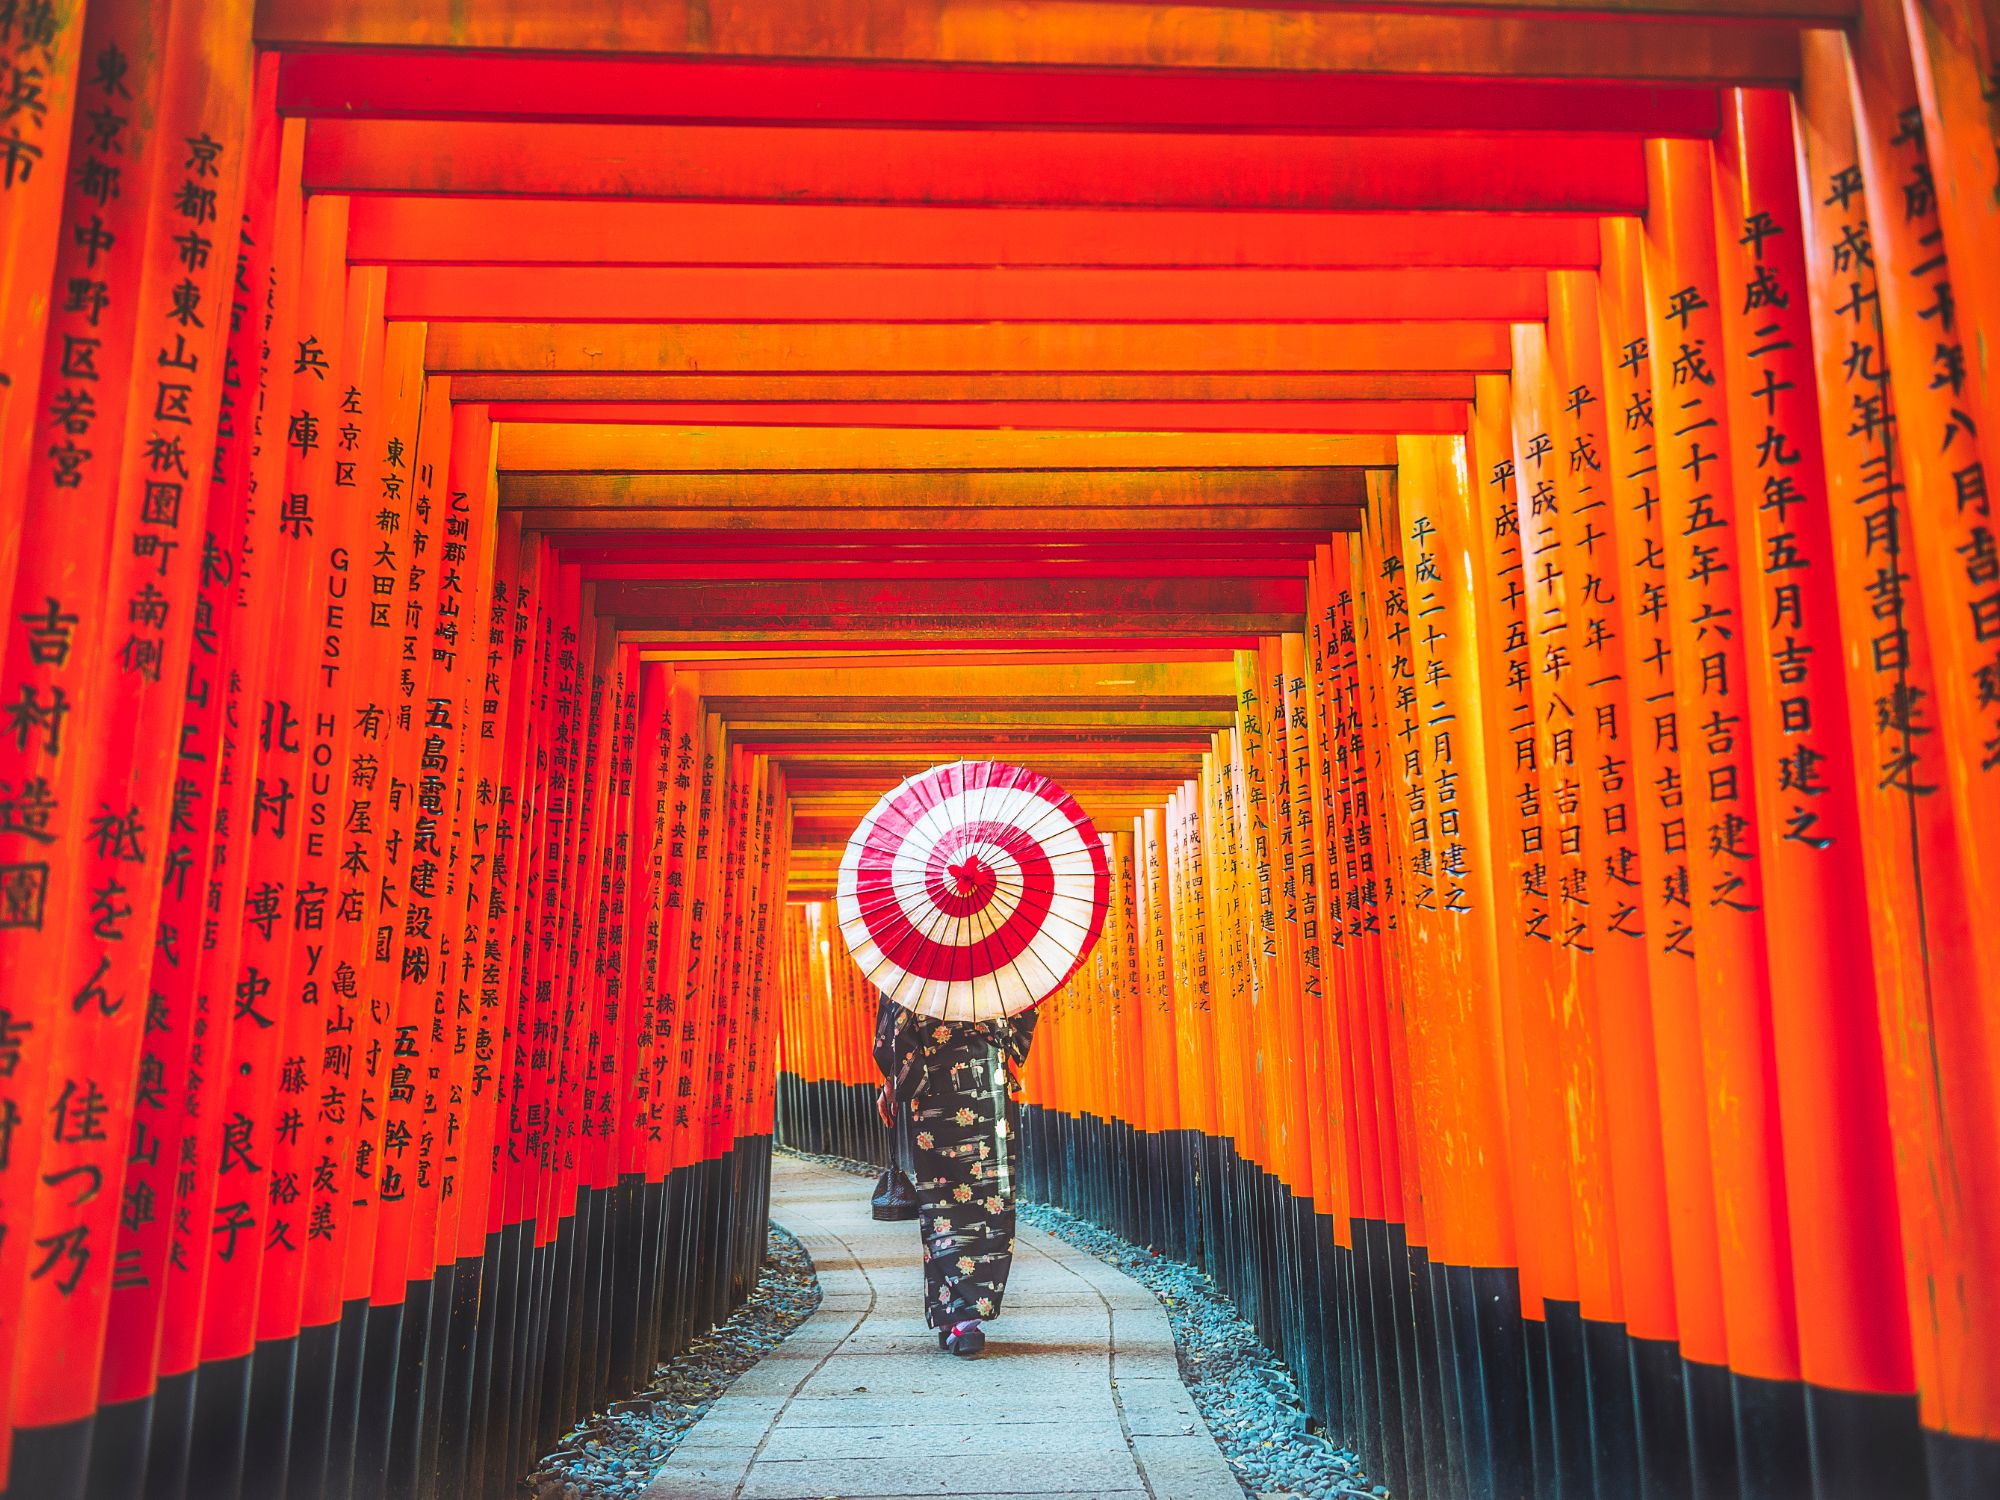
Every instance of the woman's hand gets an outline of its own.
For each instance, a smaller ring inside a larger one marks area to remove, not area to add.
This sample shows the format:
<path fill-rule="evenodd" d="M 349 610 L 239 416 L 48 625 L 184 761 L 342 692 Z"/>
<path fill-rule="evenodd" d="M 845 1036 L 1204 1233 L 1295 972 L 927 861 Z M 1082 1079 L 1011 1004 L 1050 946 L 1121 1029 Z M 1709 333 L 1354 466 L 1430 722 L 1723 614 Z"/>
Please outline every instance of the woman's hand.
<path fill-rule="evenodd" d="M 885 1081 L 879 1088 L 876 1103 L 878 1116 L 885 1128 L 894 1128 L 894 1099 L 888 1083 Z"/>

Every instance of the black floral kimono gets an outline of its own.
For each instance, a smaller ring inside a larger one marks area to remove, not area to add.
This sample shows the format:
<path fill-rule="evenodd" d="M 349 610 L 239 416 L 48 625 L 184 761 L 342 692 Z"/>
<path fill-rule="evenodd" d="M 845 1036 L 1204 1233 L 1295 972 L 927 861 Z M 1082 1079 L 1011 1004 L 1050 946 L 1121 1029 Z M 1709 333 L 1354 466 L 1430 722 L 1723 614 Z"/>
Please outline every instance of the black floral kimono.
<path fill-rule="evenodd" d="M 943 1022 L 920 1017 L 885 997 L 878 1012 L 873 1054 L 896 1100 L 909 1102 L 914 1146 L 914 1180 L 921 1208 L 920 1225 L 925 1245 L 926 1317 L 931 1326 L 944 1330 L 963 1320 L 998 1316 L 1011 1264 L 1015 1227 L 1015 1192 L 1020 1170 L 1018 1138 L 1018 1070 L 1028 1056 L 1036 1019 L 1033 1011 L 1014 1019 L 985 1022 Z"/>

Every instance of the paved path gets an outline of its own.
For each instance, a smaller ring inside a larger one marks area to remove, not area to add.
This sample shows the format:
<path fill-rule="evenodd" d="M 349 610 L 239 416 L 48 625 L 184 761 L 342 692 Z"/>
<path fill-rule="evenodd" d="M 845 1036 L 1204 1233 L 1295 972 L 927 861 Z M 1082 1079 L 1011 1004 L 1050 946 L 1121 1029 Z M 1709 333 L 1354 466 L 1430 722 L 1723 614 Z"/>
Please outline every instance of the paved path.
<path fill-rule="evenodd" d="M 779 1156 L 774 1165 L 772 1216 L 800 1240 L 815 1261 L 825 1302 L 787 1341 L 738 1380 L 689 1434 L 646 1493 L 646 1500 L 809 1500 L 929 1496 L 1053 1496 L 1140 1500 L 1242 1500 L 1243 1495 L 1179 1379 L 1170 1328 L 1160 1305 L 1140 1284 L 1041 1231 L 1022 1225 L 1004 1315 L 994 1322 L 984 1358 L 963 1361 L 940 1351 L 922 1316 L 921 1252 L 915 1223 L 876 1224 L 868 1215 L 870 1181 Z"/>

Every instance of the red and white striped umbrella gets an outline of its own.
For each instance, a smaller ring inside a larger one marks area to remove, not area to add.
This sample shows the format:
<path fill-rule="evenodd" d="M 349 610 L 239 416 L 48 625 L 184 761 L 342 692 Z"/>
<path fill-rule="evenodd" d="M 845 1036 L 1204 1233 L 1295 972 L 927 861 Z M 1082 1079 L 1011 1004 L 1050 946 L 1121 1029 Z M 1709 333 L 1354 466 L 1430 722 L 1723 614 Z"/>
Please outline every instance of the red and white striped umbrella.
<path fill-rule="evenodd" d="M 903 781 L 877 803 L 850 838 L 839 871 L 836 891 L 840 929 L 856 962 L 873 986 L 918 1015 L 952 1021 L 994 1019 L 1023 1012 L 1056 991 L 1080 965 L 1101 935 L 1109 899 L 1109 868 L 1103 840 L 1073 798 L 1047 777 L 1014 764 L 961 761 L 933 768 Z"/>

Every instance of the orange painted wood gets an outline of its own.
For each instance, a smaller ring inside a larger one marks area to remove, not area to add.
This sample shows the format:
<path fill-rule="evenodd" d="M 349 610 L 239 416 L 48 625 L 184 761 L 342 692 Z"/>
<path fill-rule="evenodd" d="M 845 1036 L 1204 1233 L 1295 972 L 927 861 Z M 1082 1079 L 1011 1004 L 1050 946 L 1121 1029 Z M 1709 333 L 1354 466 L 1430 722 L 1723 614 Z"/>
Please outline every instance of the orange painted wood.
<path fill-rule="evenodd" d="M 1723 1277 L 1722 1291 L 1731 1369 L 1772 1380 L 1798 1379 L 1797 1313 L 1780 1146 L 1758 807 L 1770 791 L 1757 784 L 1751 752 L 1746 601 L 1755 597 L 1742 575 L 1742 511 L 1730 474 L 1730 418 L 1720 308 L 1726 296 L 1717 272 L 1708 147 L 1657 142 L 1649 147 L 1654 202 L 1642 252 L 1674 684 L 1675 728 L 1681 755 L 1690 901 Z"/>
<path fill-rule="evenodd" d="M 1638 138 L 1465 132 L 1449 136 L 1372 134 L 1340 140 L 1275 133 L 1216 135 L 1176 132 L 903 129 L 319 119 L 310 124 L 306 166 L 307 191 L 800 202 L 1396 211 L 1634 212 L 1645 204 Z"/>
<path fill-rule="evenodd" d="M 1163 464 L 1223 468 L 1357 465 L 1387 461 L 1387 438 L 1307 434 L 1116 433 L 840 428 L 663 427 L 558 423 L 514 425 L 500 434 L 499 465 L 508 472 L 639 471 L 655 472 L 853 468 L 875 470 L 926 469 L 1152 468 Z"/>
<path fill-rule="evenodd" d="M 1535 0 L 1544 24 L 1523 26 L 1515 15 L 1493 14 L 1494 0 L 1415 8 L 1395 0 L 1369 11 L 1300 4 L 1189 12 L 1164 31 L 1146 10 L 1062 0 L 999 11 L 967 11 L 950 0 L 849 0 L 836 9 L 773 13 L 751 5 L 719 11 L 680 3 L 581 17 L 528 0 L 488 0 L 473 11 L 431 0 L 422 5 L 315 0 L 261 18 L 258 39 L 265 44 L 419 46 L 874 61 L 1407 74 L 1460 78 L 1500 76 L 1756 81 L 1789 80 L 1798 74 L 1795 25 L 1804 18 L 1845 19 L 1852 9 L 1840 0 L 1793 0 L 1761 7 L 1751 21 L 1726 0 L 1666 0 L 1676 14 L 1663 34 L 1596 0 Z"/>
<path fill-rule="evenodd" d="M 1727 1365 L 1715 1188 L 1710 1162 L 1708 1103 L 1697 1008 L 1683 764 L 1677 726 L 1662 514 L 1658 426 L 1637 223 L 1607 221 L 1599 295 L 1607 450 L 1611 456 L 1609 518 L 1618 570 L 1617 596 L 1625 655 L 1623 705 L 1627 722 L 1642 898 L 1636 918 L 1645 934 L 1678 1338 L 1684 1358 L 1715 1367 Z"/>
<path fill-rule="evenodd" d="M 1883 339 L 1909 510 L 1909 566 L 1929 634 L 1948 793 L 1961 826 L 1971 831 L 2000 824 L 2000 699 L 1994 694 L 2000 671 L 2000 580 L 1989 578 L 1985 555 L 1992 541 L 1989 459 L 1991 428 L 1981 435 L 1987 377 L 1969 332 L 1958 324 L 1940 332 L 1941 307 L 1958 308 L 1957 281 L 1974 270 L 1953 260 L 1936 194 L 1937 169 L 1922 131 L 1911 128 L 1923 118 L 1909 53 L 1896 9 L 1870 1 L 1851 53 L 1850 74 L 1862 184 L 1875 260 Z M 2000 897 L 2000 864 L 1990 840 L 1966 840 L 1960 852 L 1975 909 L 1989 910 Z M 1984 942 L 1974 955 L 1989 993 L 2000 983 L 2000 947 Z M 1989 1042 L 1988 1069 L 2000 1078 L 2000 1036 Z"/>
<path fill-rule="evenodd" d="M 623 198 L 456 197 L 397 194 L 362 198 L 353 209 L 348 253 L 355 261 L 418 265 L 538 264 L 616 266 L 1071 267 L 1588 267 L 1596 264 L 1596 229 L 1588 218 L 1521 213 L 1415 214 L 1104 209 L 1032 205 L 1004 208 L 862 204 L 679 202 Z"/>
<path fill-rule="evenodd" d="M 283 110 L 316 118 L 453 118 L 817 124 L 886 124 L 1020 127 L 1347 131 L 1567 130 L 1648 135 L 1714 134 L 1719 122 L 1715 96 L 1699 88 L 1642 88 L 1610 83 L 1343 78 L 1205 70 L 1179 77 L 1140 70 L 1051 67 L 829 66 L 776 59 L 696 60 L 683 57 L 466 55 L 440 51 L 372 53 L 314 50 L 286 55 L 280 96 Z"/>
<path fill-rule="evenodd" d="M 2000 1309 L 1993 1280 L 1978 1269 L 1995 1255 L 1987 1175 L 2000 1158 L 1979 977 L 1977 924 L 1970 907 L 1938 724 L 1935 670 L 1927 621 L 1908 559 L 1909 507 L 1903 470 L 1885 418 L 1894 413 L 1876 267 L 1853 251 L 1871 235 L 1868 201 L 1862 193 L 1844 51 L 1816 43 L 1807 50 L 1797 123 L 1811 192 L 1804 264 L 1813 328 L 1832 560 L 1844 637 L 1855 644 L 1842 653 L 1890 1130 L 1894 1133 L 1898 1209 L 1915 1382 L 1925 1426 L 1988 1436 L 2000 1431 L 2000 1343 L 1992 1332 Z M 1950 1287 L 1951 1319 L 1932 1318 L 1927 1288 Z M 1896 591 L 1879 598 L 1884 575 Z"/>
<path fill-rule="evenodd" d="M 537 401 L 494 403 L 494 420 L 540 426 L 622 424 L 684 428 L 743 427 L 979 430 L 993 428 L 1050 431 L 1178 433 L 1192 432 L 1370 434 L 1457 431 L 1463 424 L 1463 402 L 1453 401 L 1300 401 L 1130 402 L 1064 401 L 976 404 L 951 401 L 895 403 L 881 402 L 632 403 Z"/>
<path fill-rule="evenodd" d="M 1545 288 L 1539 271 L 1507 269 L 1257 269 L 827 267 L 565 267 L 560 276 L 536 275 L 521 263 L 480 266 L 403 265 L 391 269 L 388 316 L 435 321 L 644 323 L 1155 322 L 1375 322 L 1401 320 L 1537 319 L 1545 315 Z"/>
<path fill-rule="evenodd" d="M 54 298 L 51 280 L 58 254 L 84 35 L 85 5 L 75 2 L 46 9 L 46 32 L 10 26 L 0 45 L 10 79 L 20 78 L 25 99 L 10 111 L 4 135 L 0 135 L 0 199 L 7 211 L 0 219 L 0 618 L 11 618 L 12 585 L 19 558 L 23 486 L 35 437 L 35 415 L 40 409 L 43 343 Z"/>
<path fill-rule="evenodd" d="M 1629 670 L 1621 595 L 1631 585 L 1620 575 L 1614 516 L 1619 458 L 1610 436 L 1595 277 L 1552 272 L 1549 366 L 1554 451 L 1565 457 L 1556 477 L 1562 502 L 1558 528 L 1569 590 L 1576 669 L 1569 695 L 1575 710 L 1582 849 L 1589 901 L 1579 914 L 1593 969 L 1623 1323 L 1636 1338 L 1672 1339 L 1677 1328 L 1651 988 L 1647 960 L 1639 812 L 1642 794 L 1632 753 L 1637 727 L 1626 692 Z"/>
<path fill-rule="evenodd" d="M 1422 321 L 1397 324 L 1290 325 L 1286 324 L 1176 325 L 1075 324 L 873 325 L 567 325 L 443 324 L 430 331 L 426 361 L 438 372 L 662 372 L 758 373 L 874 371 L 892 373 L 1283 371 L 1294 372 L 1473 371 L 1505 368 L 1505 331 L 1483 324 Z"/>
<path fill-rule="evenodd" d="M 1728 96 L 1727 125 L 1715 148 L 1715 230 L 1724 307 L 1723 330 L 1745 611 L 1754 611 L 1762 627 L 1746 633 L 1753 681 L 1749 699 L 1769 937 L 1772 1015 L 1783 1140 L 1821 1143 L 1802 1157 L 1786 1151 L 1785 1194 L 1797 1288 L 1802 1372 L 1816 1386 L 1907 1395 L 1914 1387 L 1895 1211 L 1896 1195 L 1853 775 L 1847 755 L 1848 714 L 1804 255 L 1804 232 L 1790 97 L 1771 91 L 1737 91 Z"/>

